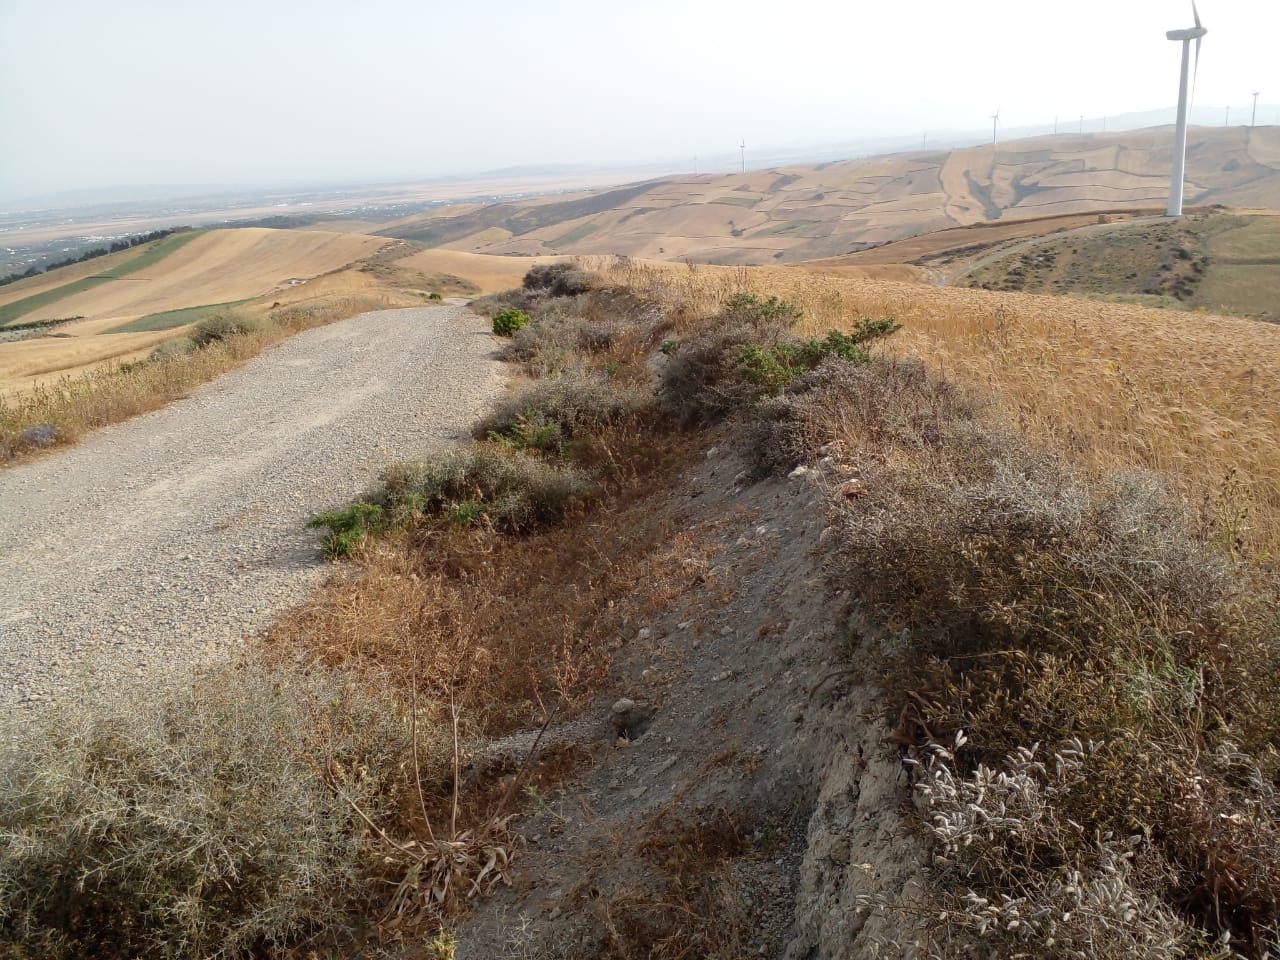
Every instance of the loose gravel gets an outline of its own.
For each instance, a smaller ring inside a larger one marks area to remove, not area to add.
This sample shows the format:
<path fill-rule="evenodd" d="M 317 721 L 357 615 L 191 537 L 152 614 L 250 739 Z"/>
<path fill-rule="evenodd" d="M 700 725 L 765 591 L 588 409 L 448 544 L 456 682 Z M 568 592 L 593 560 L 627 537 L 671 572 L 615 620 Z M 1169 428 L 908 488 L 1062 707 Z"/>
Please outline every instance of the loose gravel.
<path fill-rule="evenodd" d="M 462 435 L 503 384 L 493 339 L 482 319 L 454 305 L 374 312 L 300 334 L 161 410 L 100 430 L 75 447 L 0 472 L 0 705 L 8 709 L 87 697 L 104 698 L 141 679 L 181 678 L 198 665 L 225 657 L 286 608 L 302 600 L 327 573 L 319 552 L 320 534 L 305 525 L 316 512 L 346 505 L 375 482 L 385 465 Z"/>

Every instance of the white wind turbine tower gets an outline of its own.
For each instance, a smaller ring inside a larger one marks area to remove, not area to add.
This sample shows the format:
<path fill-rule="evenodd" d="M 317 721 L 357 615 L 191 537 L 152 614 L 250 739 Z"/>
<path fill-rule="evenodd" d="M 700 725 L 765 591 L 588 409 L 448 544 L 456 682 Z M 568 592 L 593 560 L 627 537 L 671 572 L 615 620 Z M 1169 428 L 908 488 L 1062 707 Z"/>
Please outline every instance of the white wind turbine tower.
<path fill-rule="evenodd" d="M 1000 110 L 998 106 L 996 113 L 990 117 L 993 121 L 993 150 L 997 145 L 997 135 L 998 121 Z"/>
<path fill-rule="evenodd" d="M 1186 29 L 1169 31 L 1165 34 L 1169 40 L 1183 43 L 1175 146 L 1170 193 L 1167 216 L 1178 217 L 1182 215 L 1185 169 L 1185 160 L 1187 133 L 1188 89 L 1188 77 L 1190 62 L 1190 40 L 1196 40 L 1196 62 L 1197 72 L 1201 41 L 1208 30 L 1202 26 L 1195 4 L 1192 0 L 1195 27 Z"/>
<path fill-rule="evenodd" d="M 741 172 L 745 174 L 745 139 L 743 139 L 740 146 L 741 154 Z"/>

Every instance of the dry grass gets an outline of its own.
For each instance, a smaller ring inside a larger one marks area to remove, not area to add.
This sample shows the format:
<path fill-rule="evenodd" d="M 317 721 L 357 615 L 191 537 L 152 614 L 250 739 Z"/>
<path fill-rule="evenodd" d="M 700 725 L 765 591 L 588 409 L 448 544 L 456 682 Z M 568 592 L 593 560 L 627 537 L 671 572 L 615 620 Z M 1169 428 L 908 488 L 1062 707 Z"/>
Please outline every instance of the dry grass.
<path fill-rule="evenodd" d="M 156 409 L 240 364 L 293 333 L 385 306 L 384 301 L 365 298 L 341 298 L 314 304 L 284 308 L 270 314 L 271 326 L 221 340 L 188 354 L 102 367 L 78 376 L 66 376 L 54 382 L 40 383 L 31 392 L 9 398 L 0 397 L 0 464 L 11 462 L 51 446 L 72 442 L 86 432 Z M 33 442 L 33 429 L 42 435 L 41 442 Z"/>
<path fill-rule="evenodd" d="M 801 332 L 848 329 L 862 317 L 891 315 L 904 325 L 886 349 L 924 359 L 953 379 L 994 393 L 998 418 L 1036 439 L 1057 447 L 1088 467 L 1142 466 L 1164 472 L 1195 502 L 1216 497 L 1225 483 L 1238 483 L 1249 516 L 1240 521 L 1240 539 L 1251 553 L 1274 555 L 1280 547 L 1280 403 L 1267 372 L 1280 368 L 1280 328 L 1248 320 L 1060 298 L 944 288 L 830 276 L 786 269 L 691 267 L 606 259 L 590 265 L 615 280 L 682 306 L 685 313 L 710 313 L 736 291 L 775 294 L 800 305 L 806 313 Z"/>
<path fill-rule="evenodd" d="M 649 568 L 670 562 L 663 547 L 670 532 L 639 497 L 682 459 L 682 453 L 644 441 L 634 423 L 603 429 L 580 455 L 612 477 L 602 509 L 573 514 L 561 525 L 518 538 L 489 529 L 441 524 L 373 540 L 354 552 L 355 570 L 333 581 L 274 628 L 268 642 L 279 657 L 310 656 L 328 664 L 375 666 L 403 679 L 418 675 L 425 686 L 455 686 L 469 723 L 497 733 L 539 721 L 561 695 L 573 700 L 597 686 L 608 661 L 611 640 L 626 634 L 632 614 L 616 603 L 639 582 L 665 582 Z"/>

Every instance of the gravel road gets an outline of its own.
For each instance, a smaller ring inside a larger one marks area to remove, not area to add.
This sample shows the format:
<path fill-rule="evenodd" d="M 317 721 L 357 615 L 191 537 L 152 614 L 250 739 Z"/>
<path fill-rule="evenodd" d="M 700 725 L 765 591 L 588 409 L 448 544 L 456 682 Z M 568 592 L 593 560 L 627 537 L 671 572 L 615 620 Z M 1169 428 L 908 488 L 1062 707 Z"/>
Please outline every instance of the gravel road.
<path fill-rule="evenodd" d="M 304 526 L 314 512 L 344 505 L 368 487 L 387 463 L 464 433 L 482 407 L 502 390 L 502 376 L 484 320 L 456 305 L 373 312 L 302 333 L 163 409 L 102 430 L 77 446 L 0 472 L 0 703 L 5 709 L 88 696 L 101 697 L 141 677 L 180 676 L 192 666 L 224 655 L 286 608 L 302 599 L 326 573 L 318 552 L 320 535 Z"/>

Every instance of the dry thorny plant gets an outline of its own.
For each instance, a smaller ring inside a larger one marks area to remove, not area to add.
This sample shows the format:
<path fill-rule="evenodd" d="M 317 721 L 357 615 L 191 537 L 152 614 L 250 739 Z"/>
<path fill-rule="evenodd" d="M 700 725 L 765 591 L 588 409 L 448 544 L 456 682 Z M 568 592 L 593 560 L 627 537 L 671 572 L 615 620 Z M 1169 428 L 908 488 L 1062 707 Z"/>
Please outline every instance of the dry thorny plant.
<path fill-rule="evenodd" d="M 554 688 L 538 698 L 545 719 L 515 772 L 502 786 L 496 800 L 469 805 L 465 796 L 463 768 L 467 760 L 457 679 L 451 677 L 438 702 L 421 703 L 417 680 L 411 686 L 408 708 L 411 745 L 411 770 L 407 770 L 417 807 L 405 816 L 400 837 L 377 823 L 344 785 L 351 775 L 332 759 L 311 761 L 323 779 L 363 822 L 382 850 L 386 879 L 393 887 L 378 922 L 384 933 L 394 935 L 428 926 L 439 930 L 447 920 L 463 911 L 469 901 L 492 892 L 498 884 L 510 885 L 510 869 L 520 847 L 512 825 L 519 812 L 516 801 L 536 764 L 546 731 L 563 711 L 572 706 L 578 667 L 567 660 L 553 672 Z M 442 735 L 445 742 L 443 751 L 433 752 L 423 746 L 424 735 L 437 748 Z M 426 783 L 444 783 L 444 796 L 437 796 Z"/>
<path fill-rule="evenodd" d="M 1150 891 L 1168 878 L 1145 837 L 1085 836 L 1085 828 L 1063 813 L 1061 800 L 1087 782 L 1086 764 L 1104 744 L 1067 740 L 1046 758 L 1039 744 L 1014 750 L 1000 770 L 982 765 L 968 776 L 956 775 L 954 751 L 964 746 L 966 736 L 960 731 L 949 749 L 935 742 L 916 760 L 910 759 L 924 829 L 934 843 L 934 886 L 927 896 L 910 903 L 880 894 L 859 897 L 860 909 L 890 911 L 909 919 L 918 936 L 909 942 L 876 942 L 876 952 L 934 958 L 981 956 L 1030 956 L 1076 958 L 1147 958 L 1151 960 L 1194 954 L 1205 959 L 1234 957 L 1228 935 L 1211 944 Z"/>

